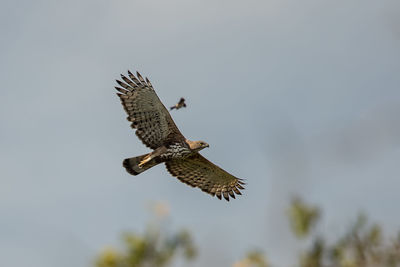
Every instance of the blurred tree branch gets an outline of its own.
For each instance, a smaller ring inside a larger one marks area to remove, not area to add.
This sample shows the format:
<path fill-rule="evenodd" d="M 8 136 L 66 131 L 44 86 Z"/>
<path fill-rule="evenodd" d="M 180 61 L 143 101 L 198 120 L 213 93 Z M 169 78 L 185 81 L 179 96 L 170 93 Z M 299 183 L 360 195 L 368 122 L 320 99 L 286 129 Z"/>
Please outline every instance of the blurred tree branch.
<path fill-rule="evenodd" d="M 311 246 L 300 254 L 299 261 L 295 266 L 306 267 L 396 267 L 400 266 L 400 232 L 397 237 L 386 240 L 383 237 L 383 232 L 381 226 L 377 224 L 369 224 L 367 218 L 364 214 L 360 214 L 347 232 L 336 241 L 330 244 L 325 237 L 315 233 L 314 229 L 320 218 L 320 212 L 318 208 L 308 205 L 299 198 L 294 198 L 288 211 L 288 216 L 293 233 L 300 240 L 310 238 L 312 242 Z M 237 267 L 270 266 L 268 265 L 256 265 L 251 256 L 256 253 L 258 258 L 264 258 L 263 254 L 256 252 L 250 252 L 241 262 L 249 264 L 247 265 L 233 265 Z"/>
<path fill-rule="evenodd" d="M 288 210 L 288 214 L 291 227 L 294 234 L 299 238 L 303 238 L 308 236 L 313 226 L 315 225 L 319 218 L 320 212 L 318 208 L 307 205 L 299 198 L 294 198 L 289 209 Z"/>
<path fill-rule="evenodd" d="M 123 233 L 123 248 L 121 252 L 113 248 L 108 248 L 101 252 L 97 258 L 95 265 L 98 267 L 161 267 L 168 266 L 172 261 L 175 255 L 180 251 L 182 252 L 185 260 L 191 260 L 195 258 L 197 251 L 190 234 L 187 230 L 181 230 L 175 233 L 170 234 L 162 227 L 163 220 L 159 220 L 155 225 L 151 223 L 148 226 L 144 234 L 138 234 L 129 232 Z M 160 209 L 159 204 L 154 211 L 157 216 L 161 216 L 157 211 L 162 210 L 162 216 L 166 216 L 165 209 Z"/>
<path fill-rule="evenodd" d="M 323 234 L 317 234 L 315 229 L 319 222 L 321 213 L 318 207 L 307 204 L 299 198 L 294 198 L 287 212 L 292 231 L 296 238 L 303 242 L 306 238 L 312 242 L 310 246 L 301 252 L 296 266 L 306 267 L 400 267 L 400 235 L 388 239 L 384 238 L 382 227 L 377 224 L 370 224 L 364 214 L 360 214 L 346 232 L 334 242 L 329 242 Z M 170 265 L 177 254 L 181 252 L 185 260 L 191 260 L 195 258 L 197 252 L 190 234 L 187 230 L 181 230 L 171 234 L 162 225 L 164 220 L 158 220 L 155 225 L 149 224 L 146 231 L 142 234 L 128 233 L 123 233 L 123 250 L 112 248 L 105 249 L 96 259 L 95 267 L 162 267 Z M 267 267 L 271 266 L 265 254 L 258 250 L 249 251 L 243 259 L 235 263 L 232 267 Z M 168 207 L 157 205 L 154 213 L 159 217 L 165 217 L 169 211 Z"/>

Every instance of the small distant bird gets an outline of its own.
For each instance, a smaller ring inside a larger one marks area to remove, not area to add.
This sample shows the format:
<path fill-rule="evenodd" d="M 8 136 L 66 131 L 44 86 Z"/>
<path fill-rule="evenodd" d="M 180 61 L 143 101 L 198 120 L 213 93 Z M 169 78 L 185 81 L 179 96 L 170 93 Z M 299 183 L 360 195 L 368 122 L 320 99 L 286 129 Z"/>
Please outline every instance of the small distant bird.
<path fill-rule="evenodd" d="M 179 102 L 173 106 L 169 108 L 171 109 L 169 110 L 177 109 L 177 110 L 183 107 L 186 107 L 185 100 L 183 97 L 181 98 L 180 98 Z"/>
<path fill-rule="evenodd" d="M 145 79 L 137 72 L 137 78 L 128 70 L 128 77 L 121 75 L 122 81 L 116 80 L 121 87 L 115 87 L 124 108 L 128 115 L 127 120 L 132 122 L 131 127 L 136 129 L 136 134 L 147 147 L 154 149 L 150 153 L 135 157 L 124 159 L 123 165 L 129 174 L 137 175 L 158 164 L 165 163 L 167 170 L 181 181 L 193 187 L 198 187 L 203 191 L 219 198 L 224 197 L 228 202 L 230 197 L 235 198 L 235 193 L 240 195 L 244 184 L 243 180 L 235 177 L 209 161 L 200 154 L 199 151 L 209 146 L 205 141 L 191 141 L 185 138 L 178 129 L 168 111 L 159 99 L 150 82 L 146 77 Z M 183 102 L 183 97 L 179 103 Z"/>

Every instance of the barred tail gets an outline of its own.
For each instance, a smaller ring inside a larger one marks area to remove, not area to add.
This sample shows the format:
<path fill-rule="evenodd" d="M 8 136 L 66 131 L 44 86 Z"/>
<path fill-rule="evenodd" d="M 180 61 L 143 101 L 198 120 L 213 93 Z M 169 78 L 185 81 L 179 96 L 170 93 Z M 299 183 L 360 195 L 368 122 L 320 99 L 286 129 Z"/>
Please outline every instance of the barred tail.
<path fill-rule="evenodd" d="M 149 155 L 151 153 L 135 157 L 125 159 L 123 162 L 123 167 L 125 167 L 126 171 L 131 174 L 133 175 L 137 175 L 158 164 L 153 160 L 143 164 L 143 165 L 139 167 L 139 163 L 141 163 L 145 158 L 145 157 Z"/>

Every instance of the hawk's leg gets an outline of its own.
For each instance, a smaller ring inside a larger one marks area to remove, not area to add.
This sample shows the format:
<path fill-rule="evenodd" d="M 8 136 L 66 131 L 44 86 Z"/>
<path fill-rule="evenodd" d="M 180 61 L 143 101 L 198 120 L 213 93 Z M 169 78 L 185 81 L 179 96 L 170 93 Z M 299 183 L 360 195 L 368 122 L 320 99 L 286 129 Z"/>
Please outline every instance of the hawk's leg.
<path fill-rule="evenodd" d="M 153 160 L 157 161 L 158 158 L 159 160 L 160 155 L 164 154 L 166 151 L 167 150 L 165 146 L 163 146 L 158 148 L 152 152 L 148 154 L 142 159 L 138 165 L 139 169 L 140 168 L 144 167 L 144 165 Z M 161 163 L 159 162 L 158 162 L 156 163 Z"/>
<path fill-rule="evenodd" d="M 141 169 L 143 165 L 144 165 L 152 159 L 152 158 L 151 154 L 147 155 L 138 165 Z"/>

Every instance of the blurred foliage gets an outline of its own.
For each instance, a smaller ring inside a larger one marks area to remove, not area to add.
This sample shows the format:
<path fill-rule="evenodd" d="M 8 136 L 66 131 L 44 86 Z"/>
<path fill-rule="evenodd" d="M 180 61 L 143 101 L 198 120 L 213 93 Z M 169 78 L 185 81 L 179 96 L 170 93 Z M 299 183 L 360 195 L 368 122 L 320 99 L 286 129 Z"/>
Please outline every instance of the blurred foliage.
<path fill-rule="evenodd" d="M 381 227 L 376 224 L 369 224 L 367 218 L 364 214 L 360 214 L 348 231 L 335 242 L 328 245 L 323 245 L 328 242 L 320 237 L 315 237 L 310 233 L 313 240 L 311 248 L 302 253 L 300 260 L 300 267 L 321 267 L 325 266 L 352 267 L 393 267 L 400 266 L 400 238 L 390 238 L 385 242 Z"/>
<path fill-rule="evenodd" d="M 318 208 L 309 206 L 302 202 L 299 198 L 293 199 L 290 207 L 288 211 L 288 214 L 290 221 L 291 228 L 293 232 L 298 238 L 302 238 L 306 237 L 319 218 L 320 213 Z"/>
<path fill-rule="evenodd" d="M 307 266 L 308 267 L 317 267 L 324 266 L 323 263 L 324 244 L 324 240 L 317 238 L 313 243 L 312 247 L 307 251 L 301 254 L 299 266 L 303 267 Z"/>
<path fill-rule="evenodd" d="M 366 266 L 387 266 L 389 267 L 400 266 L 400 240 L 398 237 L 395 239 L 391 238 L 388 242 L 384 242 L 382 230 L 380 226 L 376 224 L 369 225 L 365 215 L 360 214 L 354 224 L 349 231 L 326 251 L 327 256 L 329 253 L 330 261 L 334 264 L 345 267 Z"/>
<path fill-rule="evenodd" d="M 143 235 L 139 235 L 132 233 L 126 233 L 123 235 L 124 247 L 124 251 L 119 252 L 116 249 L 110 248 L 105 249 L 98 257 L 96 261 L 96 267 L 134 267 L 153 266 L 160 267 L 169 265 L 179 249 L 183 251 L 184 258 L 191 261 L 196 255 L 196 250 L 193 244 L 190 234 L 187 231 L 183 230 L 165 239 L 159 232 L 152 231 L 148 231 Z"/>
<path fill-rule="evenodd" d="M 249 252 L 246 257 L 233 265 L 233 267 L 268 267 L 271 265 L 269 265 L 267 260 L 263 253 L 259 251 L 251 251 L 253 252 Z"/>
<path fill-rule="evenodd" d="M 288 212 L 288 216 L 291 228 L 296 238 L 305 243 L 305 248 L 300 254 L 298 261 L 294 266 L 307 267 L 400 267 L 400 232 L 397 237 L 385 238 L 381 226 L 369 223 L 366 216 L 361 214 L 355 219 L 346 232 L 331 242 L 323 233 L 316 232 L 320 218 L 321 211 L 316 207 L 307 204 L 297 197 L 292 202 Z M 170 265 L 173 259 L 180 251 L 186 260 L 191 260 L 195 258 L 197 252 L 189 232 L 185 230 L 170 234 L 162 224 L 163 220 L 157 220 L 157 225 L 149 224 L 144 234 L 127 233 L 123 234 L 123 250 L 112 248 L 105 249 L 98 257 L 96 261 L 96 267 L 161 267 Z M 256 250 L 250 252 L 241 260 L 233 264 L 233 267 L 267 267 L 274 266 L 269 263 L 264 253 Z M 165 205 L 157 204 L 153 210 L 158 219 L 167 216 L 170 209 Z"/>
<path fill-rule="evenodd" d="M 159 220 L 155 225 L 151 223 L 148 226 L 144 234 L 128 233 L 123 233 L 123 249 L 120 251 L 114 248 L 107 248 L 98 256 L 95 263 L 96 267 L 161 267 L 170 265 L 175 255 L 180 251 L 182 252 L 185 259 L 187 260 L 191 260 L 195 258 L 197 252 L 192 240 L 190 233 L 186 230 L 181 230 L 176 233 L 170 234 L 162 226 L 164 220 Z M 168 209 L 162 209 L 160 205 L 155 205 L 155 215 L 160 216 L 166 216 Z M 158 213 L 161 209 L 162 213 Z"/>
<path fill-rule="evenodd" d="M 307 267 L 400 267 L 400 232 L 397 237 L 384 239 L 381 227 L 377 224 L 370 224 L 364 214 L 360 214 L 345 233 L 335 241 L 331 243 L 328 242 L 327 238 L 316 233 L 315 229 L 320 219 L 320 210 L 305 203 L 299 198 L 293 200 L 288 212 L 288 216 L 293 233 L 300 240 L 307 238 L 312 243 L 309 247 L 300 253 L 299 262 L 294 266 Z M 241 265 L 235 265 L 235 267 L 260 266 L 270 266 L 253 264 L 251 258 L 252 253 L 250 253 L 240 262 L 249 263 Z M 263 258 L 262 254 L 255 254 L 259 258 Z"/>

